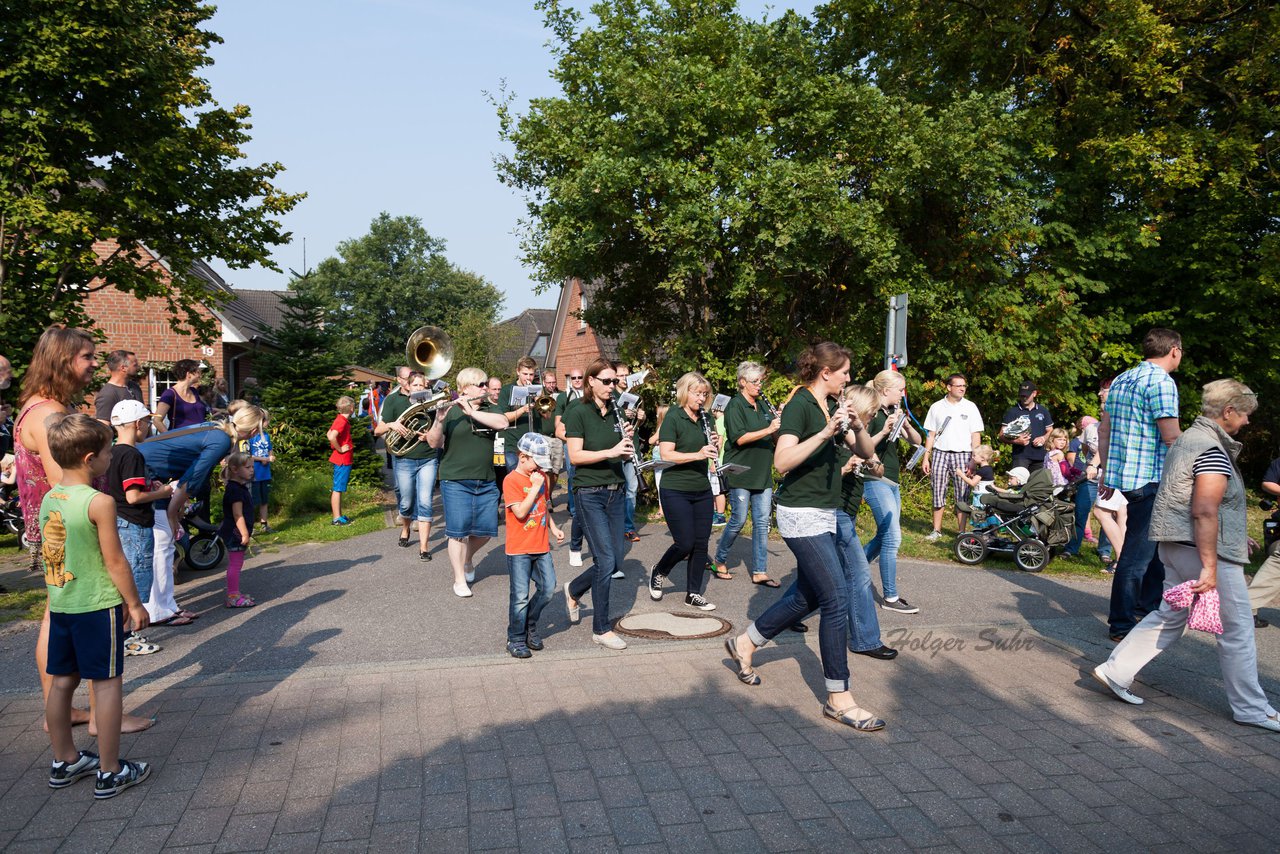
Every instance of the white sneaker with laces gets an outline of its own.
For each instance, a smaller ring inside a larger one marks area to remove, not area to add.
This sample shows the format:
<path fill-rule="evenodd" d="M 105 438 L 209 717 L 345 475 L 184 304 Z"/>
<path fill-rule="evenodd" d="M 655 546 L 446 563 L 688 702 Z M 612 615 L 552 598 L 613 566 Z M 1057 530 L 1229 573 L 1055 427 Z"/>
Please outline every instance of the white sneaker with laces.
<path fill-rule="evenodd" d="M 941 531 L 933 530 L 925 539 L 929 542 L 935 542 L 941 539 L 943 535 Z"/>
<path fill-rule="evenodd" d="M 573 551 L 571 550 L 569 554 L 569 565 L 575 567 L 579 567 L 583 566 L 582 552 L 578 551 Z"/>
<path fill-rule="evenodd" d="M 1105 664 L 1104 662 L 1093 669 L 1092 674 L 1097 681 L 1109 690 L 1118 698 L 1127 703 L 1134 705 L 1140 705 L 1144 703 L 1144 699 L 1134 694 L 1128 689 L 1111 680 L 1104 670 Z"/>

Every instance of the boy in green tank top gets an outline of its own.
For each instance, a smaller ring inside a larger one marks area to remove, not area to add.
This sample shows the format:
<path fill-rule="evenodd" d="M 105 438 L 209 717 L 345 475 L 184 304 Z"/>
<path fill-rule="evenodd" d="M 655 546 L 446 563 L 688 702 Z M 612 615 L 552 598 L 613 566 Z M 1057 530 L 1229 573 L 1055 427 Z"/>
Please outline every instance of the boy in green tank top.
<path fill-rule="evenodd" d="M 126 632 L 145 629 L 149 622 L 117 533 L 115 500 L 91 487 L 92 478 L 105 476 L 112 457 L 112 432 L 107 426 L 84 414 L 70 414 L 47 429 L 50 453 L 62 471 L 62 479 L 44 497 L 39 514 L 43 558 L 51 619 L 46 670 L 53 680 L 44 709 L 54 756 L 49 779 L 50 788 L 62 788 L 96 772 L 95 799 L 106 799 L 148 778 L 149 764 L 119 759 L 119 737 L 122 714 L 122 670 Z M 101 756 L 76 749 L 71 726 L 72 697 L 82 677 L 90 680 Z"/>

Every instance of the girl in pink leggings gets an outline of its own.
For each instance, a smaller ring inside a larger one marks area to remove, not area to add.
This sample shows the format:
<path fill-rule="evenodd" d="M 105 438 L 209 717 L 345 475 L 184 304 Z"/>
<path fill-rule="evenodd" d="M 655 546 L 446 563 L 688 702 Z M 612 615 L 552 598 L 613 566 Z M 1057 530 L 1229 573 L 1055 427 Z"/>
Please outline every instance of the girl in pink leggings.
<path fill-rule="evenodd" d="M 243 608 L 252 607 L 256 604 L 252 598 L 242 593 L 239 584 L 241 571 L 249 544 L 255 517 L 250 489 L 254 474 L 252 455 L 241 452 L 235 452 L 228 456 L 226 464 L 227 482 L 223 500 L 223 518 L 219 534 L 228 546 L 228 558 L 226 608 Z"/>

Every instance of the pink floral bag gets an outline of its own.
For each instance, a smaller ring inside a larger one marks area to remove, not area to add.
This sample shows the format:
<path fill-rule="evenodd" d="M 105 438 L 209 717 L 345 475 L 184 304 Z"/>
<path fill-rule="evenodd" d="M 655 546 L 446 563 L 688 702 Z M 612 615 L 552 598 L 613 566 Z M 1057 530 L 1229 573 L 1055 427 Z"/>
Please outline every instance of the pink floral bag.
<path fill-rule="evenodd" d="M 1188 581 L 1164 591 L 1163 599 L 1176 611 L 1190 607 L 1190 613 L 1187 624 L 1192 629 L 1222 635 L 1223 629 L 1220 614 L 1220 604 L 1218 592 L 1214 589 L 1202 594 L 1194 594 L 1191 589 L 1197 582 Z"/>

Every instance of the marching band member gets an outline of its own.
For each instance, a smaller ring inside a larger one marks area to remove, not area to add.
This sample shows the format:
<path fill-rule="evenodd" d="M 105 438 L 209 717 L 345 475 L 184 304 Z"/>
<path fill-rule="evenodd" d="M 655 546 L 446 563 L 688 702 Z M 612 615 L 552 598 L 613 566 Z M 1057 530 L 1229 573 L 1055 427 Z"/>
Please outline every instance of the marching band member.
<path fill-rule="evenodd" d="M 565 417 L 570 407 L 580 402 L 583 396 L 584 382 L 583 370 L 579 368 L 566 373 L 568 388 L 556 397 L 557 404 L 555 412 L 555 433 L 557 438 L 566 444 L 565 467 L 567 474 L 567 502 L 570 515 L 570 542 L 569 563 L 571 567 L 581 567 L 583 563 L 582 556 L 583 534 L 577 511 L 574 495 L 574 481 L 575 467 L 567 452 L 567 441 L 565 433 Z"/>
<path fill-rule="evenodd" d="M 713 435 L 705 408 L 711 389 L 704 376 L 694 371 L 683 375 L 676 383 L 676 405 L 669 410 L 658 435 L 661 458 L 676 464 L 665 471 L 658 497 L 674 541 L 651 570 L 648 584 L 651 600 L 662 600 L 662 585 L 671 569 L 681 560 L 686 561 L 686 605 L 704 611 L 714 610 L 716 606 L 702 596 L 702 584 L 707 562 L 707 548 L 710 537 L 714 499 L 708 476 L 708 461 L 718 457 L 718 438 Z"/>
<path fill-rule="evenodd" d="M 585 535 L 593 557 L 593 565 L 566 585 L 564 594 L 570 622 L 579 622 L 579 601 L 590 589 L 593 606 L 592 638 L 595 643 L 616 650 L 626 649 L 627 644 L 612 631 L 609 615 L 609 599 L 612 576 L 617 567 L 624 540 L 625 490 L 621 461 L 631 457 L 633 448 L 629 433 L 620 433 L 620 422 L 612 405 L 616 376 L 609 361 L 596 358 L 585 371 L 586 385 L 582 399 L 567 409 L 563 418 L 569 460 L 574 467 L 573 486 L 579 525 Z"/>
<path fill-rule="evenodd" d="M 912 444 L 920 444 L 922 438 L 909 422 L 908 414 L 901 405 L 905 395 L 905 380 L 900 372 L 885 369 L 875 376 L 871 385 L 879 396 L 879 407 L 869 426 L 874 441 L 876 458 L 883 465 L 883 474 L 878 478 L 870 478 L 865 481 L 864 496 L 876 523 L 876 533 L 864 548 L 868 563 L 879 557 L 883 601 L 882 608 L 904 614 L 915 614 L 920 610 L 899 596 L 896 584 L 896 567 L 898 550 L 901 543 L 901 518 L 900 465 L 897 442 L 889 439 L 900 420 L 907 419 L 902 433 Z"/>
<path fill-rule="evenodd" d="M 847 657 L 847 596 L 837 538 L 836 508 L 840 505 L 841 476 L 835 440 L 853 444 L 856 453 L 871 455 L 861 421 L 836 400 L 849 378 L 850 352 L 836 343 L 825 342 L 807 349 L 799 358 L 800 389 L 783 411 L 773 464 L 784 476 L 777 500 L 777 523 L 785 542 L 796 558 L 798 577 L 782 598 L 748 626 L 744 634 L 726 640 L 725 647 L 736 666 L 738 679 L 748 685 L 760 685 L 760 676 L 752 669 L 752 657 L 760 646 L 814 610 L 820 610 L 819 645 L 827 693 L 823 715 L 862 732 L 880 731 L 886 723 L 857 705 L 849 690 L 850 676 Z"/>
<path fill-rule="evenodd" d="M 780 416 L 763 397 L 762 389 L 766 373 L 764 366 L 752 361 L 744 361 L 737 368 L 738 394 L 727 405 L 724 416 L 727 445 L 724 462 L 748 466 L 750 471 L 728 475 L 730 519 L 717 544 L 714 566 L 716 578 L 731 579 L 726 563 L 729 551 L 745 524 L 749 512 L 752 519 L 752 548 L 750 571 L 752 583 L 773 588 L 780 587 L 779 582 L 769 577 L 767 570 L 767 544 L 772 507 L 773 485 L 772 465 L 775 437 L 781 426 Z"/>
<path fill-rule="evenodd" d="M 410 547 L 412 523 L 416 520 L 418 528 L 419 554 L 421 561 L 430 561 L 429 539 L 433 520 L 433 499 L 438 470 L 438 452 L 424 440 L 420 442 L 402 455 L 391 457 L 397 498 L 398 512 L 401 522 L 400 547 Z M 409 395 L 426 390 L 426 380 L 424 374 L 404 368 L 407 379 L 403 391 L 387 395 L 374 431 L 375 438 L 391 431 L 408 438 L 409 432 L 400 419 L 412 404 Z"/>
<path fill-rule="evenodd" d="M 438 413 L 427 435 L 427 442 L 440 453 L 439 474 L 444 511 L 448 552 L 454 576 L 453 591 L 458 597 L 466 598 L 472 595 L 469 585 L 475 579 L 472 560 L 479 548 L 497 533 L 499 493 L 493 465 L 493 445 L 495 433 L 508 425 L 500 407 L 487 399 L 485 371 L 471 366 L 458 372 L 459 397 L 444 411 Z"/>

